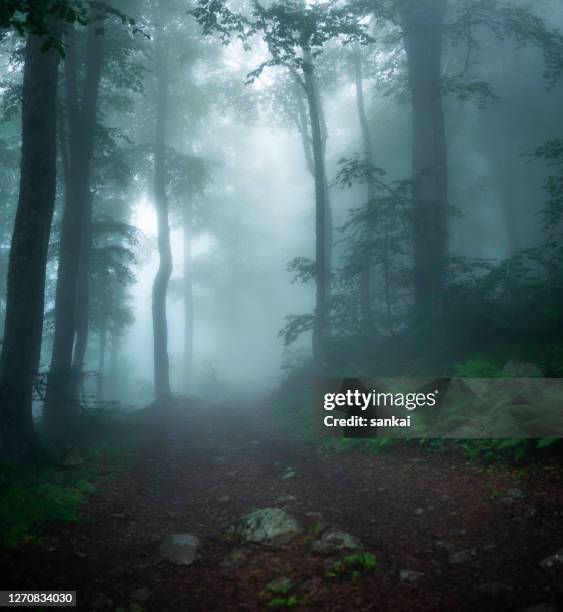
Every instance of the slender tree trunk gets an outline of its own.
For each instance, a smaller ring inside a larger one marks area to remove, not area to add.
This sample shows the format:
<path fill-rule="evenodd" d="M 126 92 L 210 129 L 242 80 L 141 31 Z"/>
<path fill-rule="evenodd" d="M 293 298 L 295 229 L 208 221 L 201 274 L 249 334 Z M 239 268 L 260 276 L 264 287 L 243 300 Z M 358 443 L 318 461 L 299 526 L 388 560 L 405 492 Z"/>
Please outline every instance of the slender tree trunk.
<path fill-rule="evenodd" d="M 56 190 L 56 134 L 57 116 L 56 105 L 59 57 L 55 49 L 42 53 L 43 38 L 29 34 L 26 45 L 22 101 L 22 146 L 19 196 L 9 258 L 7 286 L 7 301 L 2 352 L 0 359 L 0 458 L 19 463 L 41 460 L 42 454 L 34 428 L 32 414 L 33 385 L 39 366 L 43 325 L 45 284 L 47 255 Z"/>
<path fill-rule="evenodd" d="M 366 206 L 366 212 L 367 222 L 365 239 L 369 249 L 362 276 L 360 297 L 362 314 L 365 324 L 369 326 L 373 320 L 372 312 L 373 294 L 373 270 L 370 244 L 374 234 L 374 223 L 376 188 L 373 178 L 369 175 L 366 182 L 367 199 Z M 356 99 L 358 117 L 361 129 L 364 152 L 364 158 L 370 169 L 374 169 L 374 158 L 372 140 L 364 100 L 361 52 L 357 47 L 353 52 L 353 59 L 355 79 Z"/>
<path fill-rule="evenodd" d="M 81 105 L 79 104 L 76 77 L 76 55 L 75 42 L 71 33 L 65 66 L 69 123 L 69 178 L 67 188 L 67 198 L 61 228 L 59 263 L 55 303 L 55 329 L 51 362 L 44 411 L 45 425 L 52 435 L 61 430 L 60 426 L 74 406 L 72 392 L 75 387 L 72 383 L 72 359 L 76 325 L 76 313 L 79 267 L 82 245 L 84 221 L 89 195 L 91 162 L 93 156 L 98 96 L 102 65 L 102 35 L 98 33 L 95 24 L 89 27 L 86 49 L 86 69 Z"/>
<path fill-rule="evenodd" d="M 406 4 L 403 15 L 403 33 L 408 63 L 408 76 L 412 100 L 413 120 L 413 153 L 412 157 L 413 195 L 415 202 L 413 230 L 415 319 L 418 329 L 429 331 L 429 349 L 438 352 L 440 342 L 439 322 L 443 314 L 444 281 L 447 250 L 447 204 L 448 182 L 446 139 L 441 87 L 442 38 L 446 0 L 412 0 Z"/>
<path fill-rule="evenodd" d="M 191 202 L 187 202 L 183 209 L 184 262 L 183 271 L 184 295 L 184 391 L 190 392 L 193 369 L 194 320 L 193 295 L 192 268 L 192 240 L 193 214 Z"/>
<path fill-rule="evenodd" d="M 110 355 L 109 387 L 109 396 L 112 401 L 118 401 L 119 397 L 118 385 L 119 375 L 119 349 L 120 337 L 114 330 L 111 334 Z"/>
<path fill-rule="evenodd" d="M 157 403 L 167 402 L 171 394 L 169 379 L 169 361 L 167 343 L 168 332 L 167 328 L 166 307 L 167 288 L 172 271 L 172 262 L 168 213 L 168 204 L 166 188 L 166 132 L 168 108 L 168 68 L 167 47 L 163 30 L 163 11 L 162 0 L 158 0 L 157 7 L 155 41 L 156 105 L 156 125 L 154 159 L 154 194 L 157 213 L 159 262 L 159 267 L 153 283 L 152 300 L 152 308 L 154 343 L 154 369 L 155 399 Z"/>
<path fill-rule="evenodd" d="M 83 234 L 78 273 L 78 287 L 76 309 L 76 340 L 72 368 L 73 372 L 72 381 L 75 386 L 72 392 L 72 397 L 79 401 L 83 384 L 83 369 L 88 340 L 89 324 L 89 273 L 92 243 L 92 193 L 87 199 L 86 208 L 83 221 Z"/>
<path fill-rule="evenodd" d="M 315 311 L 313 327 L 313 354 L 320 370 L 324 370 L 328 364 L 325 342 L 329 323 L 330 261 L 327 255 L 330 249 L 328 241 L 328 229 L 329 221 L 327 196 L 328 192 L 324 154 L 325 144 L 323 140 L 322 119 L 319 107 L 319 99 L 317 87 L 315 80 L 313 60 L 311 50 L 304 47 L 303 56 L 303 66 L 304 84 L 309 110 L 314 167 L 315 189 L 315 207 L 316 253 L 316 294 Z"/>
<path fill-rule="evenodd" d="M 107 320 L 105 314 L 100 322 L 99 339 L 98 372 L 96 391 L 96 401 L 98 404 L 104 400 L 105 365 L 105 361 L 107 338 Z"/>

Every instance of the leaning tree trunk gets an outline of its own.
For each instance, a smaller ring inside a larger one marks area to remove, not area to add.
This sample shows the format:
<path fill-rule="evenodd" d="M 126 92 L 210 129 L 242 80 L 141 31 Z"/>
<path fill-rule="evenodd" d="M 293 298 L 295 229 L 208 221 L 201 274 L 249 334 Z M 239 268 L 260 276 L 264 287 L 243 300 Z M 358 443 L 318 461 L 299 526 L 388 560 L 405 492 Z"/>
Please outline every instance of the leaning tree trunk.
<path fill-rule="evenodd" d="M 69 173 L 66 202 L 61 228 L 59 262 L 55 302 L 55 329 L 50 369 L 47 382 L 47 392 L 44 409 L 45 426 L 52 435 L 61 431 L 61 425 L 76 406 L 72 393 L 74 387 L 72 379 L 72 359 L 76 325 L 76 309 L 79 271 L 85 214 L 89 197 L 91 160 L 93 156 L 98 96 L 102 65 L 102 36 L 93 23 L 89 28 L 86 50 L 86 68 L 81 106 L 79 102 L 76 80 L 76 53 L 74 37 L 70 40 L 65 67 L 69 124 Z"/>
<path fill-rule="evenodd" d="M 374 166 L 374 158 L 372 140 L 364 100 L 362 66 L 360 49 L 356 48 L 353 53 L 357 112 L 361 129 L 364 152 L 364 159 L 368 166 L 368 174 L 366 182 L 367 199 L 366 206 L 366 227 L 365 238 L 367 249 L 367 255 L 361 281 L 360 296 L 360 304 L 365 326 L 371 325 L 373 321 L 372 311 L 373 297 L 373 272 L 371 250 L 371 243 L 374 233 L 376 188 L 374 178 L 372 174 Z"/>
<path fill-rule="evenodd" d="M 56 106 L 59 54 L 53 49 L 42 53 L 43 39 L 30 34 L 26 43 L 22 106 L 22 149 L 19 198 L 12 238 L 8 268 L 6 312 L 2 353 L 0 359 L 0 456 L 2 460 L 20 463 L 41 460 L 42 454 L 33 425 L 32 410 L 33 386 L 39 365 L 44 315 L 44 297 L 47 255 L 56 190 L 56 133 L 57 117 Z"/>
<path fill-rule="evenodd" d="M 412 99 L 413 131 L 412 173 L 414 206 L 413 225 L 415 321 L 418 329 L 428 335 L 429 349 L 435 353 L 439 352 L 440 336 L 439 328 L 443 310 L 445 271 L 447 248 L 447 202 L 448 180 L 446 139 L 441 87 L 442 40 L 446 0 L 411 0 L 405 6 L 403 14 L 403 35 L 407 56 L 409 85 Z"/>
<path fill-rule="evenodd" d="M 311 50 L 304 47 L 303 56 L 303 66 L 304 84 L 309 110 L 313 156 L 315 187 L 315 198 L 316 268 L 316 292 L 315 311 L 313 325 L 313 354 L 318 367 L 321 371 L 326 369 L 328 362 L 325 343 L 329 322 L 330 268 L 329 259 L 327 255 L 330 249 L 328 241 L 328 188 L 326 180 L 326 175 L 322 121 L 322 117 L 319 106 L 319 96 L 315 80 L 313 60 Z"/>
<path fill-rule="evenodd" d="M 158 4 L 158 11 L 155 38 L 156 107 L 156 127 L 154 157 L 154 195 L 157 214 L 159 262 L 159 267 L 153 283 L 152 300 L 153 333 L 154 337 L 154 371 L 155 399 L 157 404 L 165 403 L 171 395 L 169 379 L 169 361 L 167 343 L 167 335 L 166 300 L 168 283 L 172 272 L 172 261 L 166 187 L 166 133 L 168 102 L 168 69 L 167 48 L 164 36 L 162 21 L 162 0 Z"/>
<path fill-rule="evenodd" d="M 192 259 L 192 242 L 193 216 L 192 203 L 188 202 L 184 205 L 183 212 L 184 263 L 183 268 L 184 298 L 184 388 L 187 393 L 190 390 L 193 371 L 194 319 L 193 296 Z"/>

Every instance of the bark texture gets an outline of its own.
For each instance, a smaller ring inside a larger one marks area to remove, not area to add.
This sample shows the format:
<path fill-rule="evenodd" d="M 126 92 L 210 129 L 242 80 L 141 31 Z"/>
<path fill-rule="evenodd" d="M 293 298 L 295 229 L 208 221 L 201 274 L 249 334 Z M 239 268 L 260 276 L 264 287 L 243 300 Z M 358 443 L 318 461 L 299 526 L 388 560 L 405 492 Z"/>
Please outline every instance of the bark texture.
<path fill-rule="evenodd" d="M 323 138 L 323 122 L 311 50 L 306 47 L 303 52 L 303 66 L 304 86 L 309 109 L 315 185 L 316 280 L 316 289 L 315 312 L 313 326 L 313 354 L 318 367 L 322 370 L 328 366 L 328 358 L 326 350 L 326 340 L 328 332 L 329 322 L 330 276 L 330 219 L 328 197 L 328 187 L 326 179 L 325 154 L 325 142 Z"/>
<path fill-rule="evenodd" d="M 183 271 L 184 295 L 184 389 L 187 393 L 190 390 L 193 368 L 194 320 L 193 295 L 192 270 L 192 240 L 193 218 L 193 211 L 191 202 L 187 202 L 183 209 L 184 262 Z"/>
<path fill-rule="evenodd" d="M 96 124 L 97 104 L 102 67 L 102 36 L 97 30 L 95 25 L 90 25 L 86 47 L 86 64 L 84 84 L 80 101 L 77 87 L 76 62 L 76 42 L 74 33 L 70 34 L 65 69 L 69 131 L 69 165 L 65 207 L 61 227 L 59 263 L 55 303 L 55 330 L 44 412 L 45 425 L 51 434 L 57 434 L 68 415 L 77 410 L 77 403 L 73 393 L 77 387 L 72 368 L 73 348 L 76 330 L 78 280 L 86 213 L 90 196 L 90 177 Z"/>
<path fill-rule="evenodd" d="M 8 270 L 6 315 L 2 351 L 0 359 L 0 455 L 1 459 L 23 463 L 37 460 L 42 455 L 33 425 L 32 410 L 33 388 L 39 365 L 43 327 L 45 282 L 47 255 L 56 191 L 56 131 L 57 119 L 56 104 L 59 56 L 55 50 L 42 52 L 43 39 L 30 34 L 26 43 L 22 106 L 22 148 L 19 198 L 12 238 Z"/>
<path fill-rule="evenodd" d="M 448 180 L 446 139 L 441 87 L 442 40 L 446 0 L 412 0 L 405 5 L 403 12 L 403 34 L 407 56 L 409 85 L 412 99 L 413 136 L 412 170 L 414 205 L 413 218 L 415 319 L 417 326 L 430 332 L 430 341 L 437 349 L 439 324 L 443 311 L 445 265 L 447 252 L 447 214 Z"/>
<path fill-rule="evenodd" d="M 156 122 L 154 160 L 154 196 L 157 215 L 158 235 L 159 267 L 153 283 L 152 300 L 153 333 L 154 341 L 154 373 L 155 399 L 157 404 L 166 402 L 171 394 L 169 378 L 169 361 L 167 343 L 168 335 L 166 311 L 166 301 L 168 284 L 172 271 L 172 261 L 168 212 L 168 201 L 166 187 L 166 133 L 168 109 L 168 53 L 162 25 L 162 4 L 160 0 L 156 5 L 155 60 L 156 86 Z"/>
<path fill-rule="evenodd" d="M 374 158 L 372 140 L 365 105 L 363 86 L 363 76 L 361 54 L 358 47 L 353 51 L 353 58 L 357 111 L 361 130 L 364 153 L 364 158 L 370 169 L 374 167 Z M 372 258 L 368 253 L 362 275 L 360 298 L 362 314 L 365 325 L 372 325 L 373 287 L 373 275 Z M 368 249 L 374 233 L 372 225 L 375 205 L 376 189 L 373 179 L 368 175 L 366 182 L 366 210 L 368 221 L 365 238 Z"/>

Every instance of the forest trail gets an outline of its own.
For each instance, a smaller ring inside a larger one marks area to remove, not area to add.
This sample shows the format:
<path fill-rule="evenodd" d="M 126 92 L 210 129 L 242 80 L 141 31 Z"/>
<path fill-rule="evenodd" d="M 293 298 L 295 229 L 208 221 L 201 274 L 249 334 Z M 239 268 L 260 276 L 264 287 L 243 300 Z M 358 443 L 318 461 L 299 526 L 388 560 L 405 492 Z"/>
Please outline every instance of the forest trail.
<path fill-rule="evenodd" d="M 147 433 L 134 463 L 117 470 L 117 475 L 98 486 L 85 505 L 83 523 L 61 528 L 40 542 L 0 556 L 6 589 L 77 589 L 80 610 L 264 610 L 274 596 L 262 593 L 270 580 L 286 576 L 292 580 L 293 610 L 523 610 L 540 603 L 542 612 L 559 610 L 563 587 L 561 567 L 541 567 L 539 562 L 562 548 L 563 498 L 559 469 L 521 472 L 518 482 L 510 469 L 496 469 L 484 474 L 479 465 L 445 454 L 327 454 L 292 439 L 276 427 L 265 402 L 231 400 L 196 407 L 182 406 Z M 242 544 L 225 536 L 226 528 L 252 507 L 284 507 L 302 522 L 305 532 L 284 547 Z M 320 525 L 331 524 L 357 537 L 377 560 L 376 570 L 354 577 L 327 578 L 324 571 L 337 560 L 312 551 L 311 543 Z M 191 533 L 202 539 L 199 558 L 192 566 L 178 566 L 157 559 L 158 546 L 168 534 Z"/>

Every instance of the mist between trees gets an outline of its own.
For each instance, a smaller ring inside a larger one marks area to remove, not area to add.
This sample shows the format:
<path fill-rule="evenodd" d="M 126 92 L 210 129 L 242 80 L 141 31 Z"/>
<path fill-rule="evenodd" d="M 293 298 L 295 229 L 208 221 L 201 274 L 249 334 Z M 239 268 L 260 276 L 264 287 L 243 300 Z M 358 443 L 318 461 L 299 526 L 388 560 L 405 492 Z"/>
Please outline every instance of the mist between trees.
<path fill-rule="evenodd" d="M 53 444 L 62 447 L 83 415 L 121 405 L 165 407 L 177 395 L 219 395 L 237 387 L 306 386 L 313 376 L 394 376 L 491 375 L 510 359 L 536 363 L 545 375 L 559 376 L 563 370 L 563 252 L 560 232 L 563 186 L 562 114 L 563 11 L 556 0 L 528 4 L 519 0 L 152 1 L 62 2 L 20 0 L 1 10 L 0 240 L 1 314 L 4 324 L 0 373 L 0 455 L 21 462 L 44 458 L 36 428 Z"/>

